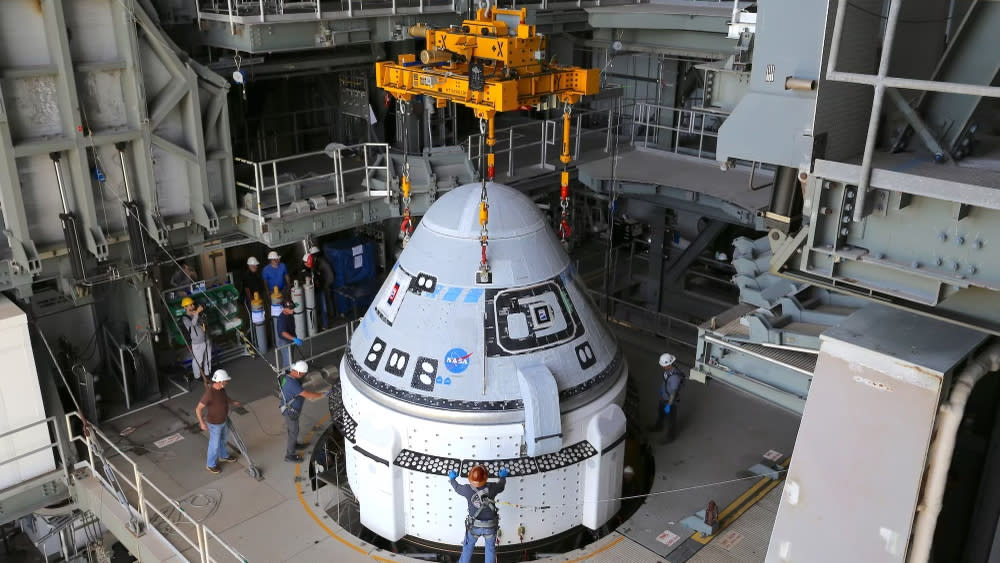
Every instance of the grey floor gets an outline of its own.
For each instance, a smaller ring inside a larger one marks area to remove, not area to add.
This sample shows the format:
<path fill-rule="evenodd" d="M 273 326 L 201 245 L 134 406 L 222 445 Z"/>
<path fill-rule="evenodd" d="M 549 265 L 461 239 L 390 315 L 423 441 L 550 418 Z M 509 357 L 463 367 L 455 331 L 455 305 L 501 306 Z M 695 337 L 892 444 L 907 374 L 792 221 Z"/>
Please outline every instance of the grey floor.
<path fill-rule="evenodd" d="M 680 415 L 680 434 L 670 445 L 660 445 L 654 435 L 655 478 L 649 500 L 617 531 L 672 563 L 687 561 L 687 555 L 670 556 L 693 533 L 679 522 L 704 507 L 713 499 L 721 510 L 747 490 L 758 480 L 746 470 L 771 449 L 790 456 L 798 429 L 799 417 L 718 383 L 703 384 L 689 380 L 683 388 Z M 693 363 L 693 348 L 677 346 L 665 346 L 657 339 L 621 329 L 618 335 L 628 358 L 631 378 L 640 391 L 640 418 L 647 426 L 655 420 L 660 372 L 656 362 L 660 353 L 668 351 L 676 355 L 685 368 Z M 670 547 L 656 540 L 667 529 L 681 538 Z M 725 484 L 712 484 L 735 479 L 741 480 Z"/>
<path fill-rule="evenodd" d="M 115 437 L 128 426 L 137 430 L 117 442 L 160 489 L 251 561 L 317 560 L 368 561 L 374 556 L 401 559 L 398 555 L 381 552 L 349 536 L 327 517 L 324 509 L 340 499 L 327 487 L 319 500 L 303 477 L 307 467 L 283 462 L 284 428 L 271 374 L 260 359 L 241 358 L 224 365 L 234 379 L 228 390 L 232 398 L 246 404 L 246 412 L 231 415 L 265 478 L 258 483 L 247 475 L 244 458 L 237 464 L 225 465 L 220 476 L 206 472 L 204 456 L 208 437 L 198 428 L 194 412 L 201 390 L 195 385 L 192 392 L 103 425 L 104 434 Z M 658 445 L 654 435 L 655 479 L 649 500 L 613 534 L 585 549 L 553 560 L 669 561 L 679 563 L 691 557 L 690 541 L 680 550 L 692 533 L 679 522 L 713 500 L 722 508 L 756 483 L 745 471 L 771 449 L 790 455 L 798 426 L 797 417 L 719 384 L 706 385 L 689 381 L 683 391 L 680 435 L 672 445 Z M 665 347 L 663 340 L 621 327 L 615 327 L 629 362 L 631 377 L 641 396 L 638 415 L 644 428 L 654 420 L 659 373 L 656 361 L 662 351 L 672 351 L 685 368 L 693 363 L 692 347 Z M 326 401 L 308 402 L 303 414 L 301 436 L 314 442 L 329 423 Z M 197 557 L 170 527 L 161 522 L 158 526 L 186 557 Z M 671 547 L 656 540 L 666 529 L 680 537 Z M 183 438 L 162 448 L 154 443 L 176 433 Z M 315 343 L 313 353 L 329 346 L 340 338 L 327 336 L 327 341 Z M 326 384 L 316 373 L 309 384 L 320 389 Z M 130 467 L 119 455 L 109 459 L 121 468 Z M 339 356 L 330 354 L 320 363 L 331 365 Z M 153 502 L 165 508 L 171 505 L 165 497 Z M 595 554 L 604 545 L 614 548 Z"/>

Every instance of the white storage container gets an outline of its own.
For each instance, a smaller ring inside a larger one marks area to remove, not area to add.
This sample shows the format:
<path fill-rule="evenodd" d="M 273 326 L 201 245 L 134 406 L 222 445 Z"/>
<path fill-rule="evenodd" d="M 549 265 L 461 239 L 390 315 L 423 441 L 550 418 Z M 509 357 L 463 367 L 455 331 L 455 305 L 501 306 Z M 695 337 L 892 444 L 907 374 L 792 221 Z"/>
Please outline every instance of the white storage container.
<path fill-rule="evenodd" d="M 0 387 L 0 434 L 44 420 L 46 416 L 30 340 L 26 314 L 6 297 L 0 295 Z M 48 449 L 0 466 L 0 491 L 54 469 L 55 465 L 53 451 Z M 0 438 L 0 462 L 4 462 L 24 453 L 40 448 L 51 442 L 47 423 Z"/>

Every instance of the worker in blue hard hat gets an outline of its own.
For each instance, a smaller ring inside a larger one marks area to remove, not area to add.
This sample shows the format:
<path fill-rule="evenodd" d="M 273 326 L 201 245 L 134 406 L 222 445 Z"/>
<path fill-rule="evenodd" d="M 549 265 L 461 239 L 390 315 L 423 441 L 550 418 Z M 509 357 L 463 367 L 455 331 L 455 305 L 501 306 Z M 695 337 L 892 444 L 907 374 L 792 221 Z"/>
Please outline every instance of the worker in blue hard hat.
<path fill-rule="evenodd" d="M 468 505 L 468 515 L 465 522 L 466 531 L 459 563 L 469 563 L 474 549 L 479 537 L 484 537 L 485 563 L 494 563 L 497 537 L 499 526 L 499 512 L 496 506 L 495 497 L 504 490 L 508 473 L 507 468 L 501 468 L 498 473 L 499 480 L 495 483 L 488 483 L 489 472 L 483 465 L 476 465 L 469 470 L 468 477 L 469 485 L 459 485 L 456 480 L 458 473 L 453 468 L 448 474 L 450 483 L 456 492 L 466 498 Z"/>
<path fill-rule="evenodd" d="M 663 423 L 666 418 L 668 426 L 666 433 L 661 443 L 670 443 L 676 438 L 678 430 L 678 407 L 680 391 L 685 380 L 685 374 L 675 366 L 676 358 L 671 354 L 665 353 L 660 356 L 658 363 L 663 370 L 659 393 L 659 402 L 656 422 L 652 429 L 657 432 L 663 430 Z"/>

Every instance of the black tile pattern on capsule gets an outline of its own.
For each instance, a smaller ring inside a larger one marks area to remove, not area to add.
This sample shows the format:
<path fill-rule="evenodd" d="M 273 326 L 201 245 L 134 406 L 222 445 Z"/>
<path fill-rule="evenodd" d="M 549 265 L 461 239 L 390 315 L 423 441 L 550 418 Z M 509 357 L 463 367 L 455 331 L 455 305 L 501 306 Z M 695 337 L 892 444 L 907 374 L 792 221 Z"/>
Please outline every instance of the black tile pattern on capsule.
<path fill-rule="evenodd" d="M 407 353 L 397 349 L 393 348 L 389 355 L 384 368 L 387 373 L 400 377 L 402 377 L 408 365 L 410 355 Z"/>
<path fill-rule="evenodd" d="M 556 453 L 540 455 L 535 457 L 539 472 L 543 472 L 550 471 L 578 463 L 597 454 L 597 450 L 587 441 L 585 440 L 562 449 Z"/>
<path fill-rule="evenodd" d="M 576 308 L 572 303 L 561 276 L 530 287 L 515 289 L 486 289 L 486 320 L 484 324 L 484 338 L 486 346 L 487 357 L 509 356 L 544 350 L 583 336 L 585 331 Z M 523 304 L 519 300 L 546 294 L 551 293 L 557 297 L 558 311 L 548 311 L 550 322 L 553 316 L 561 316 L 566 322 L 566 328 L 558 332 L 542 336 L 536 335 L 531 327 L 535 324 L 536 318 L 530 302 Z M 516 313 L 524 314 L 529 321 L 529 337 L 516 339 L 508 335 L 507 316 Z"/>
<path fill-rule="evenodd" d="M 507 468 L 510 477 L 519 477 L 553 470 L 576 464 L 598 454 L 597 450 L 585 440 L 562 449 L 558 452 L 535 457 L 524 457 L 503 459 L 483 460 L 448 458 L 426 454 L 405 449 L 399 453 L 393 463 L 402 468 L 435 475 L 447 475 L 448 471 L 455 469 L 461 477 L 467 477 L 471 468 L 477 465 L 484 465 L 492 478 L 497 478 L 500 468 Z"/>
<path fill-rule="evenodd" d="M 435 378 L 437 373 L 438 363 L 436 359 L 420 356 L 415 363 L 411 385 L 414 388 L 426 391 L 433 391 L 435 383 Z"/>
<path fill-rule="evenodd" d="M 499 411 L 524 409 L 522 399 L 486 401 L 452 400 L 410 391 L 385 382 L 365 370 L 353 355 L 349 348 L 345 355 L 349 375 L 353 374 L 363 383 L 380 392 L 406 402 L 443 410 L 466 411 Z M 561 390 L 559 394 L 561 401 L 570 398 L 599 386 L 618 374 L 623 367 L 622 351 L 619 349 L 613 361 L 592 378 L 574 387 Z"/>
<path fill-rule="evenodd" d="M 416 294 L 427 293 L 433 294 L 435 290 L 437 281 L 435 276 L 420 272 L 416 275 L 411 277 L 408 289 L 411 292 Z"/>
<path fill-rule="evenodd" d="M 332 422 L 344 438 L 351 443 L 356 443 L 356 435 L 357 423 L 342 404 L 332 412 Z"/>
<path fill-rule="evenodd" d="M 459 459 L 443 457 L 420 453 L 410 450 L 402 449 L 394 461 L 394 465 L 407 469 L 424 473 L 439 475 L 447 475 L 450 470 L 458 470 L 461 463 Z"/>
<path fill-rule="evenodd" d="M 575 353 L 582 369 L 587 369 L 596 363 L 596 357 L 591 346 L 587 340 L 575 348 Z"/>
<path fill-rule="evenodd" d="M 476 465 L 482 465 L 486 467 L 491 478 L 497 478 L 500 468 L 507 468 L 511 477 L 516 477 L 534 474 L 539 472 L 535 457 L 525 457 L 521 458 L 515 458 L 495 460 L 477 460 L 463 459 L 460 474 L 467 477 L 469 471 Z"/>
<path fill-rule="evenodd" d="M 377 370 L 378 366 L 386 348 L 386 342 L 381 339 L 376 337 L 365 357 L 364 363 L 370 370 Z"/>

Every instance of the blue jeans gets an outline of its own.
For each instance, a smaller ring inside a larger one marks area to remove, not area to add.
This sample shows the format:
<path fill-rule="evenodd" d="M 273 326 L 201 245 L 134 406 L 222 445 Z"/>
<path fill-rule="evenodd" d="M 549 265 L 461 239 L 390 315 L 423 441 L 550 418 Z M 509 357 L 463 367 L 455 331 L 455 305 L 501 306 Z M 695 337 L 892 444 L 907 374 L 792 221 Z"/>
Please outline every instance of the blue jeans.
<path fill-rule="evenodd" d="M 317 316 L 317 326 L 324 330 L 328 327 L 327 315 L 328 311 L 327 303 L 328 297 L 327 292 L 322 290 L 317 290 L 315 294 L 316 304 L 315 313 Z"/>
<path fill-rule="evenodd" d="M 291 365 L 291 346 L 280 350 L 280 361 L 277 367 L 280 369 Z M 278 335 L 278 347 L 290 345 L 294 342 Z"/>
<path fill-rule="evenodd" d="M 206 462 L 206 467 L 217 467 L 218 459 L 229 457 L 227 446 L 228 430 L 227 424 L 225 422 L 221 424 L 215 424 L 207 423 L 209 434 L 209 441 Z"/>
<path fill-rule="evenodd" d="M 496 532 L 496 528 L 484 528 L 472 527 L 466 534 L 459 563 L 470 563 L 477 540 L 480 535 L 484 538 L 485 558 L 485 563 L 495 563 Z"/>

